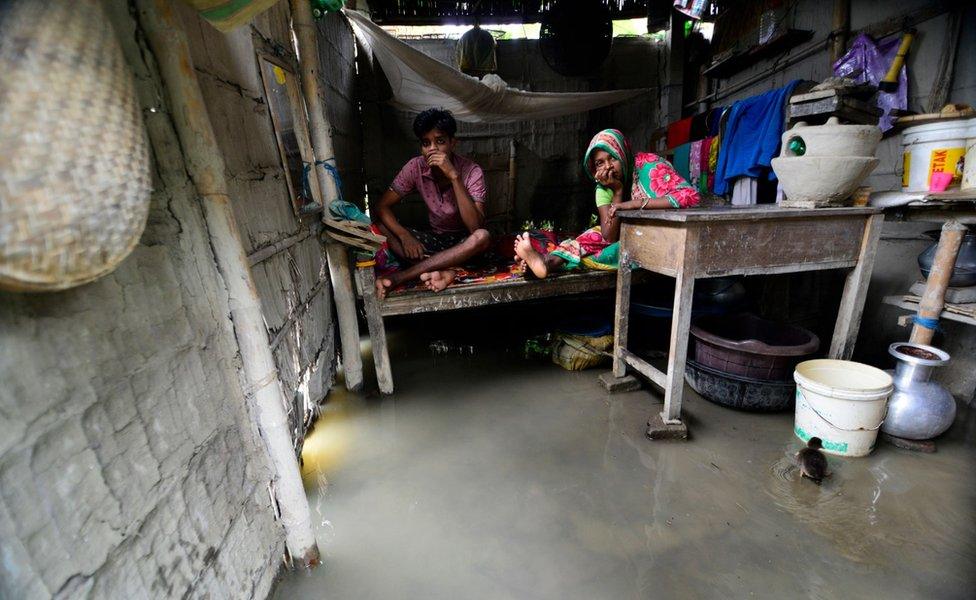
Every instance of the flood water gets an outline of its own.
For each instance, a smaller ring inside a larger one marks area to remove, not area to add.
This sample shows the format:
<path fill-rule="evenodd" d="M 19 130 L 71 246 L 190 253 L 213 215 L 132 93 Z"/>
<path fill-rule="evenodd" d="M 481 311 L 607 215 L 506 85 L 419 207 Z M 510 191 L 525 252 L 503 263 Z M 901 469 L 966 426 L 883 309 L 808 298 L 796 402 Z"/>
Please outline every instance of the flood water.
<path fill-rule="evenodd" d="M 484 344 L 469 351 L 431 353 L 427 343 L 439 333 L 414 324 L 391 333 L 397 393 L 391 398 L 348 394 L 338 384 L 305 446 L 303 471 L 324 564 L 310 572 L 291 572 L 277 585 L 276 598 L 381 599 L 393 598 L 444 599 L 800 597 L 972 598 L 976 583 L 976 414 L 963 410 L 936 454 L 912 453 L 880 442 L 872 456 L 859 459 L 829 458 L 832 475 L 820 487 L 800 478 L 791 456 L 801 446 L 792 434 L 792 414 L 761 415 L 736 412 L 712 405 L 686 390 L 684 412 L 693 438 L 685 442 L 647 441 L 643 424 L 661 400 L 647 391 L 608 396 L 596 380 L 600 370 L 571 373 L 547 362 L 527 361 L 512 346 Z"/>

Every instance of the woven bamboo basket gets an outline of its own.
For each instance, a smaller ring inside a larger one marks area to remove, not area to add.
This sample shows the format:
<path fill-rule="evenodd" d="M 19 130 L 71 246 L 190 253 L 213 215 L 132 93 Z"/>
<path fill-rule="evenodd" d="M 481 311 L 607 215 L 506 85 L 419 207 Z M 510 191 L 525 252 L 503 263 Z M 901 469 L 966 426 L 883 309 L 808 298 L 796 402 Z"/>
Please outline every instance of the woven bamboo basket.
<path fill-rule="evenodd" d="M 137 244 L 147 220 L 151 189 L 148 143 L 132 78 L 111 25 L 97 0 L 52 0 L 44 3 L 30 0 L 4 0 L 0 5 L 0 258 L 0 288 L 13 291 L 54 291 L 84 284 L 113 271 Z"/>

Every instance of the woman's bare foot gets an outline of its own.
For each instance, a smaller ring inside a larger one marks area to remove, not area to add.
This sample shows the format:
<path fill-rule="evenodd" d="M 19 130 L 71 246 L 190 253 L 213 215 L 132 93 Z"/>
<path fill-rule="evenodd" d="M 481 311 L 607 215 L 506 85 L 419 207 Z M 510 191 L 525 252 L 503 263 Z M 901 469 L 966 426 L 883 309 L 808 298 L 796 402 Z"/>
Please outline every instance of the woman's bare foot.
<path fill-rule="evenodd" d="M 375 280 L 375 285 L 376 295 L 378 299 L 383 299 L 387 293 L 393 286 L 393 282 L 390 278 L 382 277 Z"/>
<path fill-rule="evenodd" d="M 435 292 L 442 291 L 452 284 L 456 277 L 456 271 L 449 269 L 445 270 L 435 271 L 421 274 L 420 278 L 428 289 Z"/>
<path fill-rule="evenodd" d="M 549 272 L 543 256 L 534 249 L 528 232 L 516 236 L 515 249 L 516 255 L 522 260 L 535 276 L 541 279 L 545 278 Z"/>

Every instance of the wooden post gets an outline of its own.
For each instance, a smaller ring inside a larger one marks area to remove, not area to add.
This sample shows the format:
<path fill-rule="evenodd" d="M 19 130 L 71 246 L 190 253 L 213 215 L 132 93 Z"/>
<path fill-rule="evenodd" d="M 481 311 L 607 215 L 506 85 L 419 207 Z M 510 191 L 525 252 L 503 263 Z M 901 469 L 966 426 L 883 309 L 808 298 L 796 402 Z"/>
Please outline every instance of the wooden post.
<path fill-rule="evenodd" d="M 376 295 L 375 280 L 375 273 L 372 266 L 356 268 L 356 275 L 362 296 L 365 310 L 378 386 L 381 393 L 388 395 L 393 393 L 394 389 L 393 378 L 386 337 L 385 326 L 379 305 L 379 300 Z"/>
<path fill-rule="evenodd" d="M 613 376 L 620 379 L 626 375 L 626 365 L 621 351 L 627 347 L 628 339 L 630 304 L 630 295 L 632 275 L 632 268 L 629 257 L 626 252 L 621 252 L 617 276 L 616 297 L 616 309 L 614 335 Z"/>
<path fill-rule="evenodd" d="M 325 103 L 318 84 L 319 60 L 315 23 L 308 0 L 291 0 L 293 25 L 301 57 L 299 62 L 303 94 L 309 117 L 314 157 L 317 161 L 334 159 L 334 153 L 330 125 L 324 112 Z M 333 294 L 339 326 L 342 364 L 347 390 L 356 391 L 362 388 L 363 375 L 356 304 L 348 252 L 342 244 L 327 239 L 325 242 Z M 318 199 L 324 208 L 323 218 L 329 214 L 329 202 L 339 196 L 335 179 L 317 165 L 313 168 L 323 197 Z"/>
<path fill-rule="evenodd" d="M 943 226 L 935 257 L 927 280 L 925 290 L 920 301 L 917 317 L 923 321 L 932 320 L 938 321 L 944 306 L 944 298 L 948 283 L 951 278 L 960 246 L 966 231 L 966 227 L 956 220 L 949 220 Z M 934 328 L 926 326 L 916 321 L 911 332 L 910 343 L 930 344 L 934 334 Z"/>
<path fill-rule="evenodd" d="M 850 31 L 850 14 L 851 4 L 850 0 L 834 0 L 833 9 L 830 54 L 830 61 L 831 65 L 845 54 L 848 36 Z"/>
<path fill-rule="evenodd" d="M 164 82 L 171 116 L 177 132 L 188 172 L 199 193 L 217 266 L 227 291 L 231 318 L 241 357 L 246 394 L 275 472 L 275 490 L 288 550 L 298 563 L 307 566 L 318 564 L 319 553 L 312 530 L 310 512 L 293 446 L 285 408 L 287 404 L 278 377 L 259 300 L 248 265 L 228 195 L 224 161 L 216 140 L 194 69 L 186 36 L 168 0 L 137 0 L 138 18 L 146 34 Z"/>
<path fill-rule="evenodd" d="M 684 105 L 684 96 L 685 50 L 686 46 L 684 32 L 685 24 L 688 19 L 684 14 L 672 9 L 668 36 L 667 51 L 668 73 L 665 89 L 666 93 L 664 105 L 663 124 L 681 119 Z"/>

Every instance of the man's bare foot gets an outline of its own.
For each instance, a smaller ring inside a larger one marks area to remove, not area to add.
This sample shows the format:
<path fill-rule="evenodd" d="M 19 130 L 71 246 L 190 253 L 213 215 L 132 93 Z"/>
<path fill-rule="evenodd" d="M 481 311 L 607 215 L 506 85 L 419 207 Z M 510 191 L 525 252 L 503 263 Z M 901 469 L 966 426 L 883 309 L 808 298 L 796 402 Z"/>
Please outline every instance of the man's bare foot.
<path fill-rule="evenodd" d="M 436 271 L 421 274 L 420 278 L 428 289 L 435 292 L 442 291 L 452 284 L 456 277 L 456 271 L 449 269 Z"/>
<path fill-rule="evenodd" d="M 528 232 L 516 236 L 515 249 L 515 253 L 527 266 L 536 277 L 543 279 L 547 276 L 548 270 L 543 256 L 534 249 Z"/>
<path fill-rule="evenodd" d="M 393 282 L 388 278 L 382 277 L 384 278 L 377 278 L 375 282 L 376 295 L 378 299 L 383 299 L 387 293 L 393 286 Z"/>

